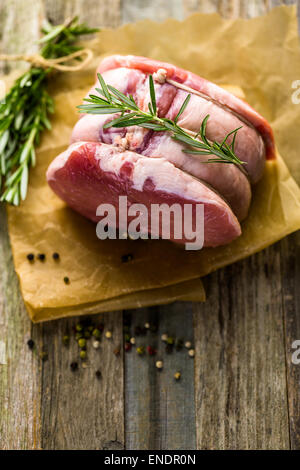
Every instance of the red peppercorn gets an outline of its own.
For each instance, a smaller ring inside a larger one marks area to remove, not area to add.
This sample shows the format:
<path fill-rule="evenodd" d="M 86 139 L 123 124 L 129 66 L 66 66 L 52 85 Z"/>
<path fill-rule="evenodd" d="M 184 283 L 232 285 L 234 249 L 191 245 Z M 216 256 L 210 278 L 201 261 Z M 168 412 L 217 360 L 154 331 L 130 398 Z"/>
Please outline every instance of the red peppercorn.
<path fill-rule="evenodd" d="M 126 352 L 129 352 L 130 351 L 132 347 L 131 343 L 127 342 L 126 341 L 124 348 Z"/>
<path fill-rule="evenodd" d="M 151 346 L 147 346 L 147 351 L 150 356 L 151 356 L 155 355 L 157 351 L 153 348 Z"/>

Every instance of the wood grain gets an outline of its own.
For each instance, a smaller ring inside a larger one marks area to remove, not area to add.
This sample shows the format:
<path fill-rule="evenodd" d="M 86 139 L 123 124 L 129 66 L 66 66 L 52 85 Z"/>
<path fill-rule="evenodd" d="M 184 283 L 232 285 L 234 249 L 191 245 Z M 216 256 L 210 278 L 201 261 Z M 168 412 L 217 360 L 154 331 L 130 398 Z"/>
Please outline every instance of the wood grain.
<path fill-rule="evenodd" d="M 71 340 L 69 347 L 65 347 L 62 343 L 62 337 L 66 334 L 73 335 L 72 331 L 77 319 L 54 321 L 43 325 L 43 347 L 49 356 L 49 360 L 43 364 L 42 375 L 42 449 L 91 449 L 124 449 L 124 412 L 122 326 L 122 312 L 114 312 L 105 315 L 93 317 L 93 323 L 104 323 L 105 329 L 112 331 L 113 335 L 111 340 L 102 337 L 101 347 L 97 350 L 92 347 L 92 340 L 88 341 L 86 368 L 82 368 L 82 362 L 79 358 L 79 349 L 75 339 Z M 78 362 L 79 366 L 78 371 L 72 372 L 69 365 L 73 362 Z M 100 380 L 94 375 L 97 370 L 101 371 L 102 376 Z M 113 351 L 120 347 L 120 355 L 116 356 Z"/>
<path fill-rule="evenodd" d="M 284 358 L 284 337 L 280 267 L 280 243 L 250 258 L 213 274 L 206 279 L 206 285 L 208 300 L 205 305 L 195 306 L 194 320 L 196 353 L 195 366 L 197 437 L 197 446 L 201 449 L 289 449 L 289 438 L 285 363 Z"/>
<path fill-rule="evenodd" d="M 148 332 L 145 336 L 136 336 L 136 345 L 149 345 L 157 350 L 155 357 L 147 355 L 140 357 L 136 352 L 136 348 L 125 354 L 125 409 L 126 449 L 148 450 L 161 449 L 175 450 L 195 449 L 196 439 L 194 396 L 194 360 L 188 356 L 187 349 L 183 348 L 179 353 L 174 347 L 171 353 L 166 353 L 166 345 L 161 339 L 161 335 L 166 333 L 174 338 L 180 338 L 193 342 L 193 317 L 192 304 L 177 303 L 170 306 L 158 307 L 132 311 L 129 315 L 131 319 L 132 326 L 131 330 L 134 335 L 134 325 L 143 327 L 145 323 L 156 324 L 158 329 L 157 333 Z M 155 365 L 156 360 L 163 360 L 164 367 L 160 372 Z M 180 381 L 176 382 L 173 375 L 178 371 L 182 372 Z"/>

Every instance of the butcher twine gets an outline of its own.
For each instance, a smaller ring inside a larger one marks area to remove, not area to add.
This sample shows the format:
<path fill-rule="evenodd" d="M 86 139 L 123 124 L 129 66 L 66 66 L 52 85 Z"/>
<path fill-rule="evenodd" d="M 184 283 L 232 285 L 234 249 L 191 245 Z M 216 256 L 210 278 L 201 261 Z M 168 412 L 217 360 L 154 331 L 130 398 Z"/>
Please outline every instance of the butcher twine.
<path fill-rule="evenodd" d="M 33 66 L 43 68 L 51 68 L 60 71 L 65 72 L 69 72 L 78 71 L 82 69 L 89 63 L 93 56 L 92 50 L 85 48 L 77 51 L 66 56 L 54 59 L 46 59 L 39 54 L 27 55 L 26 54 L 12 55 L 0 54 L 0 61 L 20 61 L 22 60 L 31 63 Z M 77 64 L 69 65 L 64 65 L 63 63 L 77 58 L 84 57 L 86 58 Z"/>

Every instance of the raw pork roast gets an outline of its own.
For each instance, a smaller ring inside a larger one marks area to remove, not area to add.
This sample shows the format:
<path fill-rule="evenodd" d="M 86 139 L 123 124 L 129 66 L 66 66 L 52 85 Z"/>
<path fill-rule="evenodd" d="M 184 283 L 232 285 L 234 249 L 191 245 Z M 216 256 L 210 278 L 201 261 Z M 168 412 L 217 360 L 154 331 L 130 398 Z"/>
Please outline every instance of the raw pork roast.
<path fill-rule="evenodd" d="M 104 124 L 113 119 L 116 115 L 82 115 L 73 129 L 70 148 L 57 157 L 50 166 L 47 173 L 48 182 L 53 191 L 72 208 L 95 222 L 101 219 L 95 212 L 100 204 L 112 203 L 118 211 L 118 196 L 128 196 L 128 205 L 142 203 L 149 207 L 153 203 L 204 204 L 204 245 L 213 247 L 229 243 L 241 234 L 240 222 L 247 216 L 251 200 L 251 185 L 259 181 L 264 171 L 265 159 L 276 157 L 272 130 L 268 122 L 246 103 L 218 86 L 192 73 L 169 64 L 142 57 L 114 55 L 103 60 L 98 69 L 105 81 L 127 95 L 131 94 L 140 108 L 147 110 L 150 99 L 148 75 L 162 69 L 166 72 L 167 82 L 154 82 L 159 116 L 174 119 L 187 95 L 194 90 L 188 105 L 178 120 L 179 126 L 197 133 L 205 116 L 209 114 L 206 131 L 207 139 L 220 142 L 235 128 L 242 126 L 236 137 L 235 152 L 240 159 L 246 163 L 242 169 L 233 164 L 216 163 L 202 164 L 208 157 L 183 153 L 184 144 L 175 141 L 166 133 L 149 130 L 138 127 L 103 129 Z M 97 94 L 93 86 L 90 93 Z M 126 141 L 126 151 L 122 146 Z M 171 240 L 174 233 L 171 227 Z M 187 242 L 183 239 L 176 242 Z"/>

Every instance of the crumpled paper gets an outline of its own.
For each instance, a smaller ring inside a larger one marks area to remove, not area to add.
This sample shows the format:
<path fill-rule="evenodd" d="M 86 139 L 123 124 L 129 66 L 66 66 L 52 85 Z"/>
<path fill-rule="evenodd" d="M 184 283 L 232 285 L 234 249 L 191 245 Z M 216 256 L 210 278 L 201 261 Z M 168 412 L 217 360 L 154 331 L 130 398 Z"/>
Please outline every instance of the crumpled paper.
<path fill-rule="evenodd" d="M 146 21 L 124 26 L 116 30 L 103 30 L 96 38 L 85 45 L 94 51 L 95 57 L 90 66 L 82 72 L 53 75 L 50 87 L 56 103 L 56 113 L 52 120 L 53 131 L 45 133 L 37 153 L 38 164 L 31 172 L 29 193 L 26 201 L 18 208 L 8 207 L 8 223 L 16 271 L 19 277 L 22 292 L 29 314 L 34 322 L 80 314 L 166 303 L 176 300 L 204 300 L 204 291 L 199 277 L 252 254 L 300 228 L 300 190 L 289 172 L 300 182 L 299 140 L 300 108 L 293 104 L 291 83 L 300 77 L 300 58 L 298 41 L 296 11 L 294 7 L 280 7 L 273 10 L 266 16 L 251 20 L 225 20 L 214 14 L 196 14 L 181 22 L 171 19 L 163 23 Z M 52 159 L 67 147 L 72 128 L 78 117 L 76 107 L 94 82 L 96 66 L 103 57 L 112 53 L 142 55 L 176 64 L 220 84 L 227 83 L 243 89 L 247 101 L 270 121 L 274 130 L 278 148 L 288 167 L 279 155 L 277 161 L 269 161 L 263 178 L 253 190 L 253 199 L 249 216 L 242 225 L 243 235 L 226 247 L 204 249 L 198 252 L 189 252 L 167 241 L 97 240 L 95 225 L 74 212 L 55 196 L 46 183 L 45 172 Z M 25 257 L 30 252 L 47 254 L 47 261 L 30 264 Z M 121 264 L 121 256 L 129 253 L 133 255 L 133 261 Z M 60 261 L 54 261 L 50 255 L 56 251 L 60 253 Z M 65 285 L 63 281 L 64 276 L 70 277 L 70 285 Z"/>

